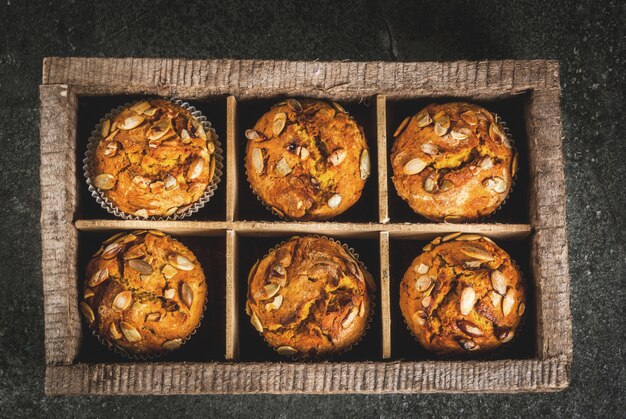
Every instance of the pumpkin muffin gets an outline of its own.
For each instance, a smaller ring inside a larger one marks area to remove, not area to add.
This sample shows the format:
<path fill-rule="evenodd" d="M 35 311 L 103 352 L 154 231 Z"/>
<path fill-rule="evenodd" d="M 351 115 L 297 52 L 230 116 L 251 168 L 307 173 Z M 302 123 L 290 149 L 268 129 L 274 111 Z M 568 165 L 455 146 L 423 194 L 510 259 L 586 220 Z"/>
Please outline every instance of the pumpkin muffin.
<path fill-rule="evenodd" d="M 97 143 L 90 160 L 91 182 L 111 206 L 127 214 L 145 218 L 150 216 L 161 217 L 184 214 L 201 198 L 214 179 L 216 160 L 215 154 L 217 137 L 212 130 L 207 132 L 200 121 L 186 109 L 170 101 L 161 99 L 152 99 L 138 102 L 124 109 L 112 118 L 102 121 Z"/>
<path fill-rule="evenodd" d="M 525 289 L 520 271 L 509 255 L 488 238 L 473 234 L 455 233 L 442 238 L 437 238 L 425 247 L 423 253 L 416 258 L 404 275 L 400 287 L 400 308 L 410 330 L 424 348 L 436 354 L 446 356 L 460 356 L 490 351 L 513 339 L 525 309 Z"/>
<path fill-rule="evenodd" d="M 498 209 L 509 193 L 517 167 L 517 157 L 503 128 L 496 119 L 495 115 L 483 108 L 473 104 L 457 102 L 442 104 L 431 104 L 415 115 L 407 117 L 394 132 L 395 141 L 392 148 L 391 161 L 393 172 L 392 180 L 400 197 L 404 199 L 415 212 L 431 220 L 453 222 L 474 220 L 489 215 Z"/>
<path fill-rule="evenodd" d="M 203 271 L 194 254 L 181 243 L 158 231 L 139 231 L 128 234 L 120 233 L 105 241 L 99 251 L 94 254 L 87 267 L 83 301 L 79 305 L 90 326 L 98 336 L 128 354 L 143 355 L 156 355 L 176 349 L 192 334 L 199 324 L 204 310 L 207 288 Z"/>
<path fill-rule="evenodd" d="M 326 220 L 341 214 L 358 201 L 370 172 L 369 149 L 362 129 L 340 105 L 317 100 L 301 100 L 290 99 L 276 105 L 260 118 L 253 128 L 246 131 L 247 143 L 245 165 L 248 181 L 257 196 L 280 215 L 295 220 Z"/>
<path fill-rule="evenodd" d="M 336 242 L 326 238 L 312 237 L 293 237 L 256 263 L 249 273 L 246 312 L 251 318 L 251 323 L 263 336 L 268 343 L 282 355 L 295 356 L 302 358 L 327 356 L 340 353 L 348 349 L 363 336 L 368 322 L 372 302 L 370 294 L 375 286 L 370 275 L 345 248 Z"/>

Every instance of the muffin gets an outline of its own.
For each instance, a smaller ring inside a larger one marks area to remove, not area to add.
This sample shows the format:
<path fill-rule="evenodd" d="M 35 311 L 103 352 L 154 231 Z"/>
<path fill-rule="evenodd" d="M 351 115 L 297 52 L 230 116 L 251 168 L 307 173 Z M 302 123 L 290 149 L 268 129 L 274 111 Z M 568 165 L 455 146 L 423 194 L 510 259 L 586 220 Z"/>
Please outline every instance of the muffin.
<path fill-rule="evenodd" d="M 247 142 L 245 164 L 248 181 L 257 196 L 280 215 L 295 220 L 326 220 L 341 214 L 358 201 L 370 172 L 369 149 L 362 129 L 340 105 L 317 100 L 289 100 L 277 104 L 260 118 L 252 129 L 246 131 Z"/>
<path fill-rule="evenodd" d="M 491 351 L 513 339 L 525 309 L 525 289 L 520 271 L 509 255 L 489 239 L 478 235 L 456 233 L 442 238 L 437 238 L 424 248 L 424 252 L 415 259 L 404 275 L 400 287 L 400 308 L 410 330 L 424 348 L 433 353 L 444 356 L 460 356 Z"/>
<path fill-rule="evenodd" d="M 392 148 L 391 161 L 393 172 L 392 180 L 400 197 L 406 201 L 415 212 L 431 220 L 453 222 L 475 220 L 493 213 L 504 201 L 512 187 L 513 177 L 517 169 L 517 157 L 505 132 L 494 114 L 481 107 L 471 104 L 458 102 L 442 104 L 431 104 L 415 115 L 407 117 L 394 132 L 395 141 Z"/>
<path fill-rule="evenodd" d="M 202 197 L 213 182 L 216 164 L 215 154 L 217 137 L 211 129 L 208 133 L 200 121 L 185 108 L 167 100 L 151 99 L 138 102 L 121 110 L 118 114 L 101 122 L 96 144 L 89 162 L 91 182 L 99 191 L 102 197 L 114 208 L 127 214 L 145 218 L 150 216 L 163 217 L 184 214 Z"/>
<path fill-rule="evenodd" d="M 158 231 L 138 231 L 128 234 L 120 233 L 105 241 L 99 251 L 93 255 L 87 266 L 83 300 L 80 304 L 81 311 L 85 316 L 89 325 L 100 338 L 128 354 L 143 355 L 158 355 L 178 348 L 195 330 L 199 324 L 204 311 L 207 289 L 204 274 L 199 262 L 191 251 L 181 243 Z"/>
<path fill-rule="evenodd" d="M 251 318 L 251 323 L 263 336 L 268 343 L 282 355 L 295 356 L 302 358 L 327 356 L 340 353 L 348 349 L 363 336 L 368 323 L 374 285 L 370 275 L 345 248 L 336 242 L 326 238 L 312 237 L 294 237 L 278 247 L 254 265 L 249 274 L 246 312 Z"/>

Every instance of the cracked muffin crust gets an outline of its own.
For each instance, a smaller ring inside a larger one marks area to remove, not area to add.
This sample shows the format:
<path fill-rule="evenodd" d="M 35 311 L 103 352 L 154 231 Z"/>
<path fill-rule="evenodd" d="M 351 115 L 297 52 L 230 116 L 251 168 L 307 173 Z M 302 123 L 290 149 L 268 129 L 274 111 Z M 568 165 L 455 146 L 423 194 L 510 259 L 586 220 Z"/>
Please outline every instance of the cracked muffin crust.
<path fill-rule="evenodd" d="M 91 159 L 92 183 L 113 205 L 123 212 L 140 217 L 167 216 L 184 213 L 203 196 L 213 178 L 216 164 L 215 147 L 216 136 L 211 132 L 206 132 L 202 124 L 186 109 L 164 99 L 152 99 L 138 102 L 124 109 L 116 117 L 102 121 L 98 142 Z"/>
<path fill-rule="evenodd" d="M 400 308 L 410 330 L 424 348 L 439 355 L 458 356 L 490 351 L 513 339 L 525 309 L 525 289 L 520 271 L 509 255 L 489 239 L 475 234 L 454 233 L 443 238 L 439 237 L 424 247 L 424 252 L 415 259 L 404 275 L 400 287 Z"/>
<path fill-rule="evenodd" d="M 517 157 L 502 127 L 496 120 L 494 114 L 479 106 L 467 103 L 456 102 L 443 104 L 431 104 L 415 115 L 407 117 L 394 132 L 395 141 L 392 148 L 391 161 L 393 172 L 392 180 L 400 197 L 404 199 L 415 212 L 431 220 L 452 222 L 473 220 L 493 213 L 503 203 L 511 188 L 513 177 L 517 169 Z"/>
<path fill-rule="evenodd" d="M 369 150 L 362 128 L 339 104 L 316 100 L 301 100 L 290 99 L 276 105 L 260 118 L 253 128 L 246 131 L 247 143 L 245 165 L 248 180 L 254 191 L 266 205 L 270 206 L 279 214 L 294 220 L 326 220 L 341 214 L 358 201 L 370 172 Z"/>
<path fill-rule="evenodd" d="M 363 266 L 340 244 L 327 238 L 311 237 L 293 237 L 253 265 L 249 275 L 246 311 L 251 318 L 251 323 L 264 337 L 267 342 L 282 355 L 302 357 L 320 357 L 340 353 L 348 349 L 362 337 L 368 323 L 372 302 L 370 294 L 375 290 L 373 279 Z"/>
<path fill-rule="evenodd" d="M 176 349 L 190 336 L 199 324 L 204 308 L 207 290 L 204 273 L 194 254 L 184 245 L 161 232 L 153 230 L 135 232 L 128 234 L 120 233 L 106 240 L 100 250 L 93 255 L 87 266 L 83 300 L 80 304 L 80 309 L 92 329 L 102 338 L 126 352 L 141 355 L 155 355 Z"/>

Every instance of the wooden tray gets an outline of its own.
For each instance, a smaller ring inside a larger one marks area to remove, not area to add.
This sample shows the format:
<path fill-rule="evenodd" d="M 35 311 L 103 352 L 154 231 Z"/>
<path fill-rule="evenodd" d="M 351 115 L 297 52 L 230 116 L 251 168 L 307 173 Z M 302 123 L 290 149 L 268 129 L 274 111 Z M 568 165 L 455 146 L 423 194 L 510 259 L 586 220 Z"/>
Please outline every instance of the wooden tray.
<path fill-rule="evenodd" d="M 42 264 L 45 314 L 46 394 L 348 393 L 483 392 L 555 391 L 569 386 L 572 350 L 560 104 L 559 67 L 556 61 L 512 61 L 425 63 L 341 62 L 75 58 L 46 58 L 43 63 L 43 83 L 40 87 L 41 127 Z M 100 117 L 111 108 L 142 95 L 174 96 L 192 101 L 212 121 L 225 148 L 225 174 L 212 201 L 187 221 L 158 222 L 117 220 L 100 208 L 89 195 L 80 167 L 88 136 Z M 102 348 L 79 318 L 78 289 L 90 251 L 118 230 L 158 229 L 174 235 L 194 250 L 208 273 L 210 300 L 202 327 L 185 347 L 156 361 L 137 362 L 124 359 Z M 252 263 L 273 245 L 294 234 L 318 233 L 335 237 L 355 248 L 376 278 L 379 287 L 374 322 L 362 342 L 346 354 L 329 362 L 286 362 L 275 355 L 251 328 L 243 308 L 247 273 Z M 397 288 L 404 271 L 428 239 L 453 231 L 483 233 L 501 244 L 521 266 L 531 290 L 526 325 L 512 348 L 477 361 L 446 361 L 427 355 L 410 335 L 399 313 Z M 388 166 L 391 133 L 404 117 L 426 103 L 460 97 L 483 105 L 500 114 L 509 126 L 520 152 L 520 175 L 505 207 L 483 222 L 472 224 L 433 224 L 413 214 L 390 186 Z M 372 176 L 361 199 L 353 208 L 332 222 L 283 222 L 271 214 L 253 197 L 242 169 L 243 133 L 273 101 L 286 96 L 321 97 L 339 101 L 364 126 L 372 154 Z"/>

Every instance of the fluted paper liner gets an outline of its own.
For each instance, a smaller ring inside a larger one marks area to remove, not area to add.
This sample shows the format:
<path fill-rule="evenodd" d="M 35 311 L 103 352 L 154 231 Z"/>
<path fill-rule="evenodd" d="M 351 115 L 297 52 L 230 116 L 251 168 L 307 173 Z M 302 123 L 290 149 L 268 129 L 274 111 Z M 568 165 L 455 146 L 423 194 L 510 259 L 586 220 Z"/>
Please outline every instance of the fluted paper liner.
<path fill-rule="evenodd" d="M 204 129 L 215 145 L 215 150 L 211 157 L 215 159 L 215 168 L 213 177 L 209 182 L 203 195 L 181 214 L 176 213 L 169 216 L 156 216 L 142 217 L 122 211 L 118 208 L 108 199 L 104 193 L 94 186 L 92 181 L 93 175 L 92 160 L 93 154 L 101 138 L 100 131 L 102 122 L 107 119 L 110 119 L 116 116 L 123 110 L 141 101 L 125 104 L 113 109 L 102 118 L 91 133 L 83 161 L 83 168 L 89 192 L 95 199 L 98 204 L 108 212 L 118 217 L 128 220 L 150 220 L 154 221 L 159 220 L 179 220 L 187 217 L 199 211 L 211 198 L 214 195 L 223 174 L 223 159 L 221 146 L 217 134 L 211 124 L 202 113 L 193 106 L 188 103 L 176 98 L 169 98 L 168 100 L 174 104 L 190 112 L 193 117 L 202 124 Z"/>

